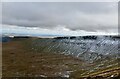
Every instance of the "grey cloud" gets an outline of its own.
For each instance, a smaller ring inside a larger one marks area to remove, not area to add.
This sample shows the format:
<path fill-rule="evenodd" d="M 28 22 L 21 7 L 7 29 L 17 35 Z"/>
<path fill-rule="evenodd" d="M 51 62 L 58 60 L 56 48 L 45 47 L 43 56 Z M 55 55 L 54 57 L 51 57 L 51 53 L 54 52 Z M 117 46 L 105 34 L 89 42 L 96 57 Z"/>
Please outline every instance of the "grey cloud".
<path fill-rule="evenodd" d="M 60 25 L 65 27 L 71 30 L 79 30 L 94 31 L 101 30 L 105 31 L 107 30 L 116 28 L 117 20 L 117 3 L 111 2 L 77 2 L 79 3 L 74 2 L 70 3 L 66 2 L 60 3 L 54 2 L 48 3 L 50 2 L 45 3 L 41 2 L 37 3 L 32 2 L 34 3 L 27 2 L 29 3 L 24 2 L 18 3 L 15 2 L 11 3 L 7 2 L 9 3 L 3 3 L 2 6 L 2 12 L 3 14 L 2 19 L 2 23 L 4 24 L 21 26 L 26 27 L 37 27 L 50 29 L 56 27 Z"/>

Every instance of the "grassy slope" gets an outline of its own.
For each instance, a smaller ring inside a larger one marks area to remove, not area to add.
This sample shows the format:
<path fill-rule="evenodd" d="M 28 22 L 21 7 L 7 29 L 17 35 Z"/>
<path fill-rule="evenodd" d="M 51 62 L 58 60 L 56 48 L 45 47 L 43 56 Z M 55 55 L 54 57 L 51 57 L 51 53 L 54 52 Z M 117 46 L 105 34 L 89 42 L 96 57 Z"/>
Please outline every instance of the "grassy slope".
<path fill-rule="evenodd" d="M 0 79 L 2 76 L 2 43 L 0 43 Z"/>
<path fill-rule="evenodd" d="M 35 52 L 30 49 L 31 47 L 30 42 L 32 41 L 30 40 L 22 40 L 20 41 L 14 41 L 6 43 L 3 43 L 3 77 L 7 77 L 24 76 L 22 77 L 27 76 L 32 77 L 44 75 L 45 76 L 50 76 L 48 77 L 57 76 L 63 76 L 64 73 L 66 73 L 66 71 L 72 71 L 77 69 L 80 68 L 80 65 L 84 65 L 83 61 L 81 61 L 72 57 L 58 54 L 52 53 L 46 53 L 42 52 L 38 51 L 40 52 Z"/>
<path fill-rule="evenodd" d="M 73 57 L 69 56 L 62 55 L 62 54 L 48 53 L 42 51 L 43 47 L 42 49 L 38 47 L 37 49 L 41 49 L 39 50 L 35 50 L 31 49 L 34 48 L 31 43 L 33 43 L 31 42 L 37 39 L 35 38 L 29 38 L 31 39 L 27 39 L 21 40 L 13 41 L 5 43 L 3 43 L 3 56 L 2 54 L 3 60 L 3 77 L 18 77 L 16 76 L 25 77 L 35 77 L 46 76 L 51 77 L 60 76 L 64 76 L 64 74 L 69 74 L 68 71 L 72 71 L 70 77 L 76 78 L 94 76 L 104 76 L 104 77 L 118 74 L 120 73 L 119 66 L 120 65 L 116 65 L 109 67 L 106 66 L 112 63 L 112 64 L 116 64 L 117 63 L 116 59 L 115 61 L 107 61 L 102 64 L 104 64 L 103 67 L 95 68 L 99 65 L 101 65 L 101 63 L 97 62 L 96 63 L 88 64 L 85 62 L 81 60 L 79 60 Z"/>

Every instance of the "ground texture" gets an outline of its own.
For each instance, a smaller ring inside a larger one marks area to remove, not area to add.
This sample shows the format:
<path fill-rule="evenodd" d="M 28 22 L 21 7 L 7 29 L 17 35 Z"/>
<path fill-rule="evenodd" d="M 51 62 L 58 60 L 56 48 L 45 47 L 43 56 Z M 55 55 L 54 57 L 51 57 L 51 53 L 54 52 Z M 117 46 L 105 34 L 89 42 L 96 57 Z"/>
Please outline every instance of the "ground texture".
<path fill-rule="evenodd" d="M 84 78 L 91 79 L 120 79 L 120 70 L 119 63 L 117 64 L 116 63 L 119 61 L 115 60 L 111 61 L 111 63 L 115 64 L 114 66 L 106 67 L 108 68 L 101 67 L 101 69 L 96 69 L 96 70 L 94 68 L 98 67 L 95 65 L 99 65 L 101 63 L 91 63 L 91 64 L 79 59 L 75 58 L 71 56 L 67 56 L 62 54 L 52 53 L 53 52 L 49 53 L 43 52 L 39 50 L 40 51 L 36 51 L 32 49 L 31 41 L 35 40 L 35 37 L 34 39 L 28 38 L 30 39 L 24 39 L 16 40 L 8 42 L 3 43 L 2 54 L 2 77 L 5 79 L 12 77 L 42 77 L 51 78 L 64 77 L 68 78 L 68 77 L 72 79 L 86 79 Z M 105 62 L 102 64 L 111 64 Z M 90 69 L 94 69 L 92 70 Z"/>

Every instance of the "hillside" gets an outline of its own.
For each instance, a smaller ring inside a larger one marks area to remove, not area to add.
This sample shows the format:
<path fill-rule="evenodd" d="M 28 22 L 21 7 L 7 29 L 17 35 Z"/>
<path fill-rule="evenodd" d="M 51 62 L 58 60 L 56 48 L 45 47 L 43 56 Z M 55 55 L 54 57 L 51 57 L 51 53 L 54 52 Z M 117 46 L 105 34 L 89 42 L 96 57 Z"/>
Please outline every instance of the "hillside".
<path fill-rule="evenodd" d="M 3 46 L 2 51 L 3 52 L 2 57 L 2 62 L 3 67 L 2 72 L 3 78 L 10 77 L 53 77 L 80 78 L 88 78 L 92 77 L 92 79 L 99 77 L 98 79 L 103 79 L 103 78 L 107 79 L 117 77 L 119 77 L 120 72 L 119 59 L 119 53 L 114 50 L 118 49 L 116 46 L 118 43 L 115 41 L 119 41 L 119 38 L 114 38 L 114 39 L 110 37 L 105 37 L 104 41 L 101 42 L 101 39 L 104 37 L 100 38 L 96 37 L 91 38 L 79 38 L 74 37 L 68 38 L 69 37 L 51 38 L 22 38 L 18 37 L 20 38 L 10 38 L 11 40 L 7 42 L 3 42 Z M 89 50 L 93 50 L 93 48 L 88 48 L 91 46 L 97 46 L 97 44 L 99 44 L 101 50 L 97 50 L 99 49 L 94 47 L 94 52 Z M 103 46 L 106 50 L 103 50 L 102 47 Z M 107 54 L 106 54 L 102 52 L 106 52 L 107 50 Z M 109 50 L 108 49 L 112 49 L 109 53 Z M 96 58 L 94 57 L 97 56 Z M 97 43 L 96 41 L 97 39 Z M 79 57 L 78 55 L 79 53 Z"/>

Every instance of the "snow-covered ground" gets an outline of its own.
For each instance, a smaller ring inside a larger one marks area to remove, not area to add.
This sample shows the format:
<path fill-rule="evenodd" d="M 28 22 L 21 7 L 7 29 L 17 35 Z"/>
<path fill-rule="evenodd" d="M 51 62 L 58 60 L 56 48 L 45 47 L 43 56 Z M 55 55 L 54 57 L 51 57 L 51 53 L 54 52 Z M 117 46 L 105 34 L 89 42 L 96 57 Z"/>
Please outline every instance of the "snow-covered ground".
<path fill-rule="evenodd" d="M 44 50 L 42 51 L 52 52 L 59 53 L 67 55 L 71 55 L 75 57 L 83 59 L 89 61 L 91 61 L 99 59 L 104 56 L 115 55 L 116 53 L 116 56 L 119 52 L 117 51 L 119 51 L 118 44 L 119 40 L 118 38 L 114 38 L 109 36 L 97 36 L 97 37 L 92 39 L 86 38 L 83 39 L 83 37 L 75 37 L 71 39 L 71 37 L 60 38 L 50 39 L 42 40 L 38 40 L 35 45 L 38 47 L 40 46 L 41 47 L 39 48 L 44 47 Z"/>

